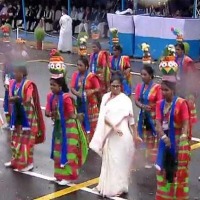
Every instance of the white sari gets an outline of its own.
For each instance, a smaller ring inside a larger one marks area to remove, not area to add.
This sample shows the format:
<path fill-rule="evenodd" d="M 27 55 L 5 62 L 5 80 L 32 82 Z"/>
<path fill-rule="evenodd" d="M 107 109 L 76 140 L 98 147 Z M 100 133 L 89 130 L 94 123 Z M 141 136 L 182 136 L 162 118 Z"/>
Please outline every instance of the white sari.
<path fill-rule="evenodd" d="M 130 126 L 135 123 L 133 113 L 132 103 L 129 97 L 122 93 L 111 99 L 111 93 L 106 93 L 103 97 L 100 110 L 99 117 L 95 133 L 90 144 L 90 148 L 100 155 L 102 158 L 102 164 L 100 177 L 99 182 L 97 188 L 101 195 L 109 197 L 117 195 L 128 191 L 129 180 L 129 176 L 131 168 L 133 162 L 134 150 L 135 150 L 134 146 L 133 137 L 131 133 Z M 121 130 L 123 134 L 122 136 L 117 135 L 105 122 L 105 119 L 107 119 L 115 126 L 117 126 L 117 129 Z"/>

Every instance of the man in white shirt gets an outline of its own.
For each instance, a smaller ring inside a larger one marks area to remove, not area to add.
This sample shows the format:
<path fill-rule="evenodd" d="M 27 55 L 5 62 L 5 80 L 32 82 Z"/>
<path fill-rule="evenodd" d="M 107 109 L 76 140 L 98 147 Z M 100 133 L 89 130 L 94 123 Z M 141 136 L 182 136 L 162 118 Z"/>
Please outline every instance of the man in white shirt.
<path fill-rule="evenodd" d="M 67 16 L 67 12 L 66 9 L 63 9 L 62 12 L 62 17 L 60 19 L 60 32 L 58 46 L 58 50 L 62 52 L 71 53 L 72 51 L 72 19 L 68 14 Z"/>

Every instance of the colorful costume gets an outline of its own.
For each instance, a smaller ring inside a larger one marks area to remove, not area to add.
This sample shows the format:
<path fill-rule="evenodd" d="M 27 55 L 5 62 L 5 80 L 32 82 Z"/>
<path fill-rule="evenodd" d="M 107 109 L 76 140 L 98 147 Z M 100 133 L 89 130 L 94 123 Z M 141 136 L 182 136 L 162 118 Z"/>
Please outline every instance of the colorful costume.
<path fill-rule="evenodd" d="M 91 72 L 97 75 L 99 79 L 102 93 L 102 95 L 107 92 L 107 90 L 109 86 L 110 76 L 109 61 L 109 57 L 107 52 L 105 51 L 100 51 L 99 53 L 95 53 L 91 54 L 90 59 L 90 72 Z"/>
<path fill-rule="evenodd" d="M 10 122 L 10 115 L 9 98 L 9 84 L 10 80 L 14 78 L 13 70 L 13 66 L 12 63 L 8 62 L 7 61 L 4 65 L 3 74 L 3 80 L 5 89 L 4 102 L 4 113 L 6 117 L 7 124 L 11 123 Z"/>
<path fill-rule="evenodd" d="M 165 105 L 165 100 L 158 102 L 156 106 L 156 119 L 161 121 L 161 125 L 166 121 L 169 125 L 169 130 L 164 131 L 170 139 L 171 144 L 171 148 L 166 147 L 164 141 L 161 139 L 160 141 L 157 162 L 157 170 L 158 168 L 157 177 L 157 187 L 156 200 L 170 200 L 174 199 L 179 200 L 189 200 L 189 188 L 188 181 L 189 171 L 190 151 L 189 138 L 185 139 L 184 141 L 180 141 L 180 137 L 182 133 L 182 128 L 184 120 L 189 120 L 189 109 L 187 104 L 185 100 L 178 97 L 174 97 L 172 104 L 170 109 L 166 110 Z"/>
<path fill-rule="evenodd" d="M 71 81 L 71 88 L 73 88 L 77 91 L 79 91 L 82 96 L 81 98 L 79 97 L 77 97 L 77 109 L 78 113 L 84 113 L 84 120 L 83 125 L 86 131 L 86 132 L 90 134 L 90 139 L 91 139 L 94 133 L 96 126 L 98 118 L 99 110 L 99 106 L 98 108 L 99 103 L 98 99 L 98 95 L 99 94 L 95 93 L 89 96 L 85 95 L 87 90 L 96 89 L 100 88 L 100 86 L 98 78 L 92 73 L 85 72 L 85 75 L 81 77 L 81 75 L 78 71 L 73 73 Z"/>
<path fill-rule="evenodd" d="M 170 104 L 164 100 L 157 102 L 156 109 L 156 119 L 161 126 L 164 135 L 160 138 L 156 165 L 157 171 L 157 185 L 156 200 L 189 200 L 189 190 L 188 179 L 189 175 L 188 173 L 189 169 L 190 153 L 190 147 L 189 143 L 191 138 L 190 121 L 190 114 L 189 107 L 186 100 L 176 96 L 174 96 Z M 176 84 L 176 75 L 178 70 L 178 66 L 175 60 L 174 56 L 167 56 L 159 65 L 160 70 L 164 73 L 163 80 L 172 83 Z M 188 130 L 185 130 L 183 126 L 185 121 L 189 122 Z M 165 140 L 166 136 L 170 141 L 170 146 L 166 146 Z"/>
<path fill-rule="evenodd" d="M 54 113 L 54 126 L 52 138 L 51 159 L 55 160 L 54 161 L 54 175 L 57 181 L 63 181 L 77 180 L 81 166 L 85 163 L 88 152 L 87 141 L 83 130 L 79 120 L 77 118 L 77 114 L 74 102 L 69 93 L 65 93 L 61 90 L 60 93 L 56 94 L 51 93 L 47 95 L 46 114 L 50 116 L 50 113 Z M 51 56 L 49 64 L 49 70 L 51 74 L 51 79 L 57 79 L 64 78 L 66 74 L 66 67 L 64 63 L 63 57 L 61 57 L 58 51 L 54 49 L 51 52 Z M 74 114 L 74 118 L 72 117 Z"/>
<path fill-rule="evenodd" d="M 195 84 L 193 84 L 191 83 L 198 80 L 195 73 L 195 68 L 193 60 L 189 57 L 185 55 L 182 55 L 184 56 L 180 58 L 176 57 L 176 61 L 179 66 L 179 71 L 177 75 L 178 83 L 178 91 L 177 91 L 179 95 L 180 96 L 187 99 L 189 107 L 190 107 L 191 122 L 194 123 L 198 122 L 197 121 L 197 114 L 196 110 L 195 101 L 197 94 L 197 87 L 199 87 Z"/>
<path fill-rule="evenodd" d="M 87 148 L 87 141 L 83 130 L 79 120 L 70 118 L 71 114 L 76 114 L 75 106 L 72 99 L 69 94 L 61 92 L 58 96 L 51 93 L 47 96 L 46 112 L 56 112 L 57 116 L 54 123 L 54 127 L 52 139 L 52 144 L 51 157 L 54 161 L 54 176 L 58 181 L 65 180 L 76 180 L 78 177 L 80 168 L 84 163 L 86 159 L 88 151 Z"/>
<path fill-rule="evenodd" d="M 161 89 L 160 85 L 152 82 L 150 82 L 149 86 L 146 87 L 144 83 L 143 84 L 139 84 L 136 86 L 135 93 L 135 100 L 136 100 L 140 101 L 143 105 L 147 105 L 151 106 L 151 110 L 150 112 L 144 111 L 146 110 L 141 109 L 139 116 L 138 125 L 138 131 L 139 135 L 143 140 L 146 146 L 146 154 L 147 160 L 151 163 L 155 163 L 157 152 L 157 134 L 155 130 L 155 112 L 156 102 L 162 99 Z"/>
<path fill-rule="evenodd" d="M 15 60 L 17 59 L 22 60 L 20 59 L 24 60 L 26 59 L 28 55 L 25 49 L 25 41 L 19 38 L 18 38 L 14 47 L 15 48 L 10 49 L 10 47 L 5 54 L 9 54 L 9 55 L 6 59 L 6 61 L 4 65 L 3 74 L 3 78 L 5 90 L 4 103 L 4 111 L 8 125 L 10 122 L 10 112 L 9 99 L 8 101 L 9 95 L 9 90 L 8 92 L 9 85 L 9 81 L 12 79 L 14 79 L 14 75 L 13 70 L 14 72 L 14 67 L 18 65 L 19 63 Z"/>
<path fill-rule="evenodd" d="M 10 127 L 12 132 L 11 136 L 12 158 L 11 163 L 12 167 L 16 169 L 21 170 L 29 165 L 33 163 L 33 149 L 35 144 L 43 143 L 45 139 L 45 127 L 41 110 L 38 92 L 36 85 L 31 81 L 24 78 L 21 83 L 18 83 L 14 80 L 10 81 L 9 90 L 9 97 L 18 96 L 21 98 L 16 102 L 11 104 L 11 112 Z M 32 102 L 27 102 L 30 98 Z"/>
<path fill-rule="evenodd" d="M 132 84 L 132 80 L 130 72 L 126 73 L 126 70 L 131 68 L 130 61 L 129 57 L 127 56 L 121 56 L 117 58 L 115 58 L 114 55 L 111 59 L 111 73 L 118 71 L 122 73 L 123 79 L 123 87 L 122 89 L 125 94 L 129 96 L 131 95 Z"/>
<path fill-rule="evenodd" d="M 179 67 L 179 70 L 177 76 L 177 81 L 178 79 L 177 85 L 178 91 L 177 91 L 179 96 L 184 98 L 187 99 L 190 110 L 191 121 L 192 123 L 196 123 L 197 121 L 197 115 L 195 101 L 197 94 L 197 84 L 191 84 L 191 83 L 199 80 L 196 75 L 194 63 L 192 59 L 185 54 L 188 54 L 189 52 L 190 47 L 188 43 L 184 41 L 183 33 L 179 30 L 172 27 L 171 30 L 176 37 L 176 41 L 183 44 L 185 53 L 180 57 L 176 56 L 175 62 L 176 61 Z"/>

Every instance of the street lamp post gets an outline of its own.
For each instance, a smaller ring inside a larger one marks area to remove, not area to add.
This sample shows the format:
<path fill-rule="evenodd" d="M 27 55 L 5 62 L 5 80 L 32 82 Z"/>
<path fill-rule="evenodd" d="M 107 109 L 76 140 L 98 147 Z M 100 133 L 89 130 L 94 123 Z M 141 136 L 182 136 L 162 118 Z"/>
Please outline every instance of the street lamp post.
<path fill-rule="evenodd" d="M 24 26 L 25 34 L 27 29 L 26 24 L 26 17 L 25 4 L 25 0 L 22 0 L 22 6 L 23 16 Z"/>
<path fill-rule="evenodd" d="M 71 0 L 68 0 L 67 4 L 68 2 L 68 14 L 70 17 L 71 13 Z"/>
<path fill-rule="evenodd" d="M 121 0 L 121 10 L 123 11 L 124 10 L 125 0 Z"/>

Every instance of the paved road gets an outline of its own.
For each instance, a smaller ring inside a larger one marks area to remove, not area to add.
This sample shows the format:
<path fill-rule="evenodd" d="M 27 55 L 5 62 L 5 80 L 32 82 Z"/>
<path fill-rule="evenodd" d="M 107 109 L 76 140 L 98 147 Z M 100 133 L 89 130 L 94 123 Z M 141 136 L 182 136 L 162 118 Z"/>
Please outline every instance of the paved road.
<path fill-rule="evenodd" d="M 48 194 L 54 193 L 50 196 L 42 198 L 47 200 L 56 198 L 62 200 L 66 199 L 73 200 L 95 200 L 102 199 L 92 192 L 91 188 L 95 186 L 96 179 L 99 175 L 101 163 L 100 158 L 92 152 L 89 153 L 88 161 L 87 162 L 81 171 L 81 174 L 76 187 L 72 186 L 67 188 L 65 187 L 59 187 L 50 181 L 51 177 L 53 177 L 53 162 L 49 159 L 51 143 L 52 124 L 49 119 L 45 119 L 47 130 L 47 139 L 44 144 L 39 145 L 35 148 L 34 157 L 35 166 L 33 171 L 27 174 L 22 174 L 18 172 L 13 172 L 12 170 L 4 168 L 3 163 L 10 159 L 9 138 L 9 132 L 3 131 L 0 135 L 0 191 L 0 200 L 26 200 L 35 199 Z M 155 169 L 147 170 L 143 168 L 144 162 L 139 158 L 137 165 L 139 167 L 139 171 L 133 172 L 130 181 L 131 183 L 129 195 L 117 199 L 142 200 L 154 200 L 156 182 L 155 179 Z M 46 63 L 39 62 L 29 63 L 28 69 L 29 71 L 29 78 L 38 85 L 42 106 L 45 106 L 46 96 L 49 90 L 49 75 L 47 65 Z M 199 166 L 200 162 L 200 152 L 198 149 L 193 151 L 192 156 L 192 160 L 190 168 L 190 182 L 191 190 L 190 199 L 200 199 L 200 184 L 198 181 L 198 177 L 200 174 Z M 76 63 L 77 58 L 73 55 L 67 56 L 65 54 L 66 62 L 71 63 Z M 141 67 L 141 63 L 133 63 L 133 67 L 134 71 L 139 71 Z M 70 66 L 68 69 L 68 79 L 70 79 L 72 72 L 77 68 Z M 200 124 L 195 128 L 195 132 L 194 136 L 200 138 L 199 129 L 200 131 Z M 133 80 L 135 85 L 141 78 L 134 76 Z M 0 86 L 0 97 L 3 97 L 3 88 L 1 83 Z M 135 117 L 137 118 L 138 111 L 134 105 Z M 60 194 L 55 192 L 59 191 L 64 196 L 58 197 Z M 2 107 L 2 102 L 0 102 L 1 113 L 3 112 Z M 84 185 L 79 184 L 84 182 Z"/>

